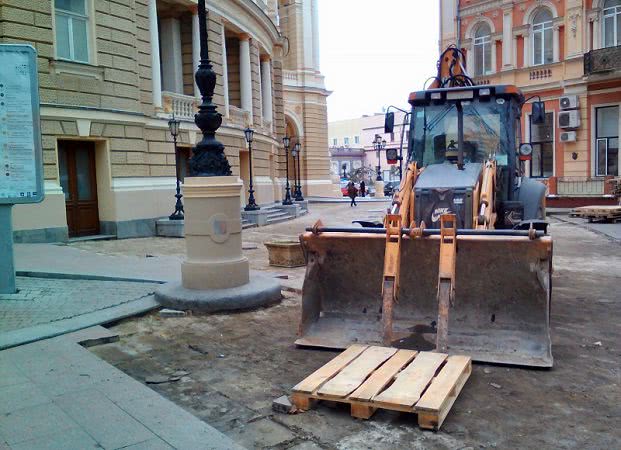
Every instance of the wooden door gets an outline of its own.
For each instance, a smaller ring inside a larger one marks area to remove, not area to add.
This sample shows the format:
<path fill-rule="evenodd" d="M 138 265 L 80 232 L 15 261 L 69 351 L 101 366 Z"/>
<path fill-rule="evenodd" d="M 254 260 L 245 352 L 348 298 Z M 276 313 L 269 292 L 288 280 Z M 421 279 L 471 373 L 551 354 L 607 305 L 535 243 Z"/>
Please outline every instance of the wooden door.
<path fill-rule="evenodd" d="M 95 162 L 95 147 L 93 142 L 73 141 L 59 141 L 59 165 L 60 181 L 65 195 L 67 220 L 70 237 L 94 235 L 99 234 L 99 224 Z"/>

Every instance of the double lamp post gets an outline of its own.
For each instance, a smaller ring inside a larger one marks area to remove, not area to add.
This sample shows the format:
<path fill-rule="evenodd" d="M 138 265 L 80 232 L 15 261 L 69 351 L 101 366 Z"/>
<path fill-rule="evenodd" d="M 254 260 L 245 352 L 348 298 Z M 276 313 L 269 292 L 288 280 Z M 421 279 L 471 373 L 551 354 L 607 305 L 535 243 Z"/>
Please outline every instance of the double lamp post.
<path fill-rule="evenodd" d="M 253 184 L 252 144 L 255 130 L 248 128 L 244 131 L 246 140 L 248 144 L 249 160 L 249 193 L 248 202 L 244 209 L 247 211 L 255 211 L 261 209 L 256 202 L 254 194 L 255 192 Z M 298 141 L 291 152 L 294 159 L 294 184 L 293 193 L 295 201 L 304 201 L 301 188 L 300 176 L 300 163 L 301 145 Z M 289 182 L 289 159 L 290 137 L 285 135 L 283 142 L 285 150 L 286 170 L 286 180 L 285 197 L 281 204 L 285 205 L 292 205 L 291 190 Z M 297 172 L 296 169 L 296 159 L 297 161 Z"/>

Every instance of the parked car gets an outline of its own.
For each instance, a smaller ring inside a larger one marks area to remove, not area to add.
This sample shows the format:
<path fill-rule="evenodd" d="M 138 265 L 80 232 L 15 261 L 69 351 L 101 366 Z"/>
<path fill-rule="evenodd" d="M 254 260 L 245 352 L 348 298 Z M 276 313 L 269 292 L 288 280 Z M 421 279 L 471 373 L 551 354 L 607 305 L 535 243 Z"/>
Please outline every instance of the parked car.
<path fill-rule="evenodd" d="M 389 181 L 384 183 L 384 195 L 387 196 L 392 196 L 396 188 L 397 190 L 399 186 L 399 181 Z"/>
<path fill-rule="evenodd" d="M 341 179 L 340 184 L 340 188 L 343 196 L 348 196 L 347 186 L 349 182 L 349 180 L 343 179 Z"/>

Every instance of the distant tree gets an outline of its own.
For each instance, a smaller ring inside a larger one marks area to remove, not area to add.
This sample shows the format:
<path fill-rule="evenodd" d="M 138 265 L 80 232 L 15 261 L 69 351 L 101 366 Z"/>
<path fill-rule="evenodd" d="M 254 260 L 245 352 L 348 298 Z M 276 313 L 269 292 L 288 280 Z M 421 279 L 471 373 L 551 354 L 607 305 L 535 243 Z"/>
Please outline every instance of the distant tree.
<path fill-rule="evenodd" d="M 367 184 L 376 175 L 376 171 L 370 167 L 363 166 L 349 172 L 348 177 L 351 180 L 355 183 L 359 183 L 364 180 Z"/>

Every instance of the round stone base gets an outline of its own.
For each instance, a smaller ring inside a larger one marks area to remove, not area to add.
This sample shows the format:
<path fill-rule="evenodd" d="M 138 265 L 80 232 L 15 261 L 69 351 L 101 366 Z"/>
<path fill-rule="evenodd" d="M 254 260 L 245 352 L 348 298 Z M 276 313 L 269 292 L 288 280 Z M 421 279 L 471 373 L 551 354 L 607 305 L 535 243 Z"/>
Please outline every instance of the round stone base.
<path fill-rule="evenodd" d="M 202 290 L 195 290 L 184 288 L 180 281 L 167 283 L 156 290 L 155 297 L 159 304 L 167 308 L 197 312 L 212 313 L 212 312 L 242 310 L 251 309 L 266 306 L 280 301 L 282 297 L 280 284 L 276 279 L 251 272 L 249 283 L 235 288 Z"/>

